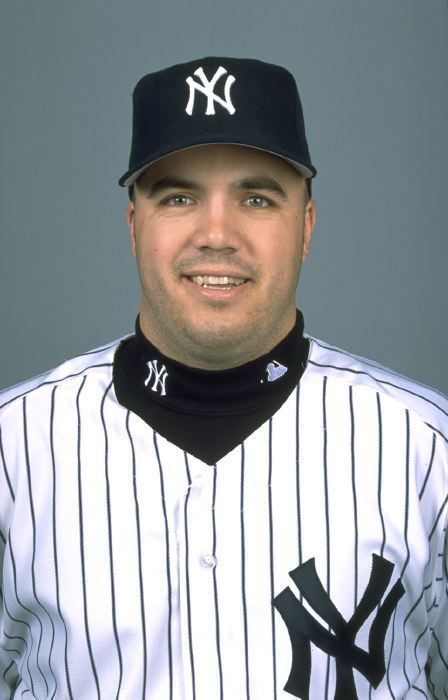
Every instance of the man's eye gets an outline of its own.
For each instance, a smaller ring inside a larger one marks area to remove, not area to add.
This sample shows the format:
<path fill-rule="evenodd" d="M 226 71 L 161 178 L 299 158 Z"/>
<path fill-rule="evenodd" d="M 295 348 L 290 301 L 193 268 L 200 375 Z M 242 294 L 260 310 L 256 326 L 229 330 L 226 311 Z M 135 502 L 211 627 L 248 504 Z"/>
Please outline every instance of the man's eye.
<path fill-rule="evenodd" d="M 257 195 L 252 195 L 246 198 L 247 205 L 254 208 L 264 208 L 269 206 L 269 201 L 265 198 L 261 196 Z"/>
<path fill-rule="evenodd" d="M 180 195 L 174 195 L 165 201 L 170 206 L 177 207 L 181 207 L 193 203 L 192 199 L 186 195 L 178 194 Z"/>

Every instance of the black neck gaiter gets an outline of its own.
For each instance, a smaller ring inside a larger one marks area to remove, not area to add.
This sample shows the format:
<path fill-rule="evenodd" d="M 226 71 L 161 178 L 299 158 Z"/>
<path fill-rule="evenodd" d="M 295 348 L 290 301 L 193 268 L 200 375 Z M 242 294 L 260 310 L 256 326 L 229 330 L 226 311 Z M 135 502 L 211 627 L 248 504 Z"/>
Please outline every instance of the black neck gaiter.
<path fill-rule="evenodd" d="M 135 335 L 123 341 L 116 351 L 113 370 L 114 387 L 118 401 L 141 418 L 162 436 L 182 449 L 209 464 L 213 464 L 239 444 L 277 411 L 297 385 L 305 368 L 310 344 L 303 336 L 303 317 L 298 310 L 295 326 L 285 338 L 267 354 L 255 360 L 235 368 L 211 371 L 185 366 L 165 356 L 147 340 L 140 329 L 137 318 Z"/>

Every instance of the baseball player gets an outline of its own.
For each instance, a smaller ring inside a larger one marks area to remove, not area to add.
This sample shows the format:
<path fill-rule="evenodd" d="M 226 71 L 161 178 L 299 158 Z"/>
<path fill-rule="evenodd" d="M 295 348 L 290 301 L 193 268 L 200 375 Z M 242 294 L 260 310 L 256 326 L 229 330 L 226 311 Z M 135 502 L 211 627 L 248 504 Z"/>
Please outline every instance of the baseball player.
<path fill-rule="evenodd" d="M 0 394 L 0 550 L 1 556 L 0 699 L 144 700 L 417 699 L 448 697 L 447 519 L 448 515 L 448 400 L 438 393 L 307 335 L 294 298 L 300 268 L 309 250 L 315 219 L 310 180 L 317 174 L 310 158 L 296 83 L 286 69 L 252 59 L 202 58 L 145 76 L 135 87 L 132 146 L 129 167 L 119 184 L 129 188 L 128 223 L 141 284 L 140 311 L 133 334 L 68 361 L 52 371 Z"/>

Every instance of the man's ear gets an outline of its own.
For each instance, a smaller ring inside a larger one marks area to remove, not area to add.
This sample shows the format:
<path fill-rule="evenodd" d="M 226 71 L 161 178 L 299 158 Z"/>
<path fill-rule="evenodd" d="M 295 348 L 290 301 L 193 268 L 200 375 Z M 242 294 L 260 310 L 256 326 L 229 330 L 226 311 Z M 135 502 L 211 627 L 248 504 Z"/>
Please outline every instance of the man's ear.
<path fill-rule="evenodd" d="M 316 204 L 314 200 L 310 199 L 307 203 L 305 209 L 304 223 L 303 242 L 303 247 L 302 262 L 304 262 L 308 255 L 310 249 L 312 238 L 313 233 L 316 221 Z"/>
<path fill-rule="evenodd" d="M 136 245 L 135 238 L 135 210 L 134 203 L 130 201 L 127 205 L 126 210 L 126 215 L 127 223 L 129 230 L 131 251 L 134 257 L 136 253 L 135 249 Z"/>

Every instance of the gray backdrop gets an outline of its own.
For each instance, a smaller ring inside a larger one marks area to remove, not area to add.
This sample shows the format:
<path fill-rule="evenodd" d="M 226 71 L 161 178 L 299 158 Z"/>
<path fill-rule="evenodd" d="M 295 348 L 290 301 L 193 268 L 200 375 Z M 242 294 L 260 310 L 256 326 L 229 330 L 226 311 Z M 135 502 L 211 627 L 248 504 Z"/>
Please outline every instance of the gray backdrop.
<path fill-rule="evenodd" d="M 1 295 L 0 386 L 11 384 L 57 364 L 65 358 L 132 330 L 138 302 L 138 286 L 124 221 L 125 192 L 117 187 L 116 180 L 126 168 L 130 138 L 131 93 L 136 80 L 143 74 L 175 62 L 213 54 L 257 57 L 285 65 L 296 74 L 302 95 L 312 156 L 319 170 L 314 190 L 320 212 L 312 251 L 304 272 L 298 297 L 309 332 L 448 392 L 447 279 L 448 240 L 447 229 L 448 98 L 447 94 L 448 0 L 226 0 L 220 4 L 211 0 L 75 0 L 16 0 L 2 3 L 0 20 L 1 122 Z"/>

